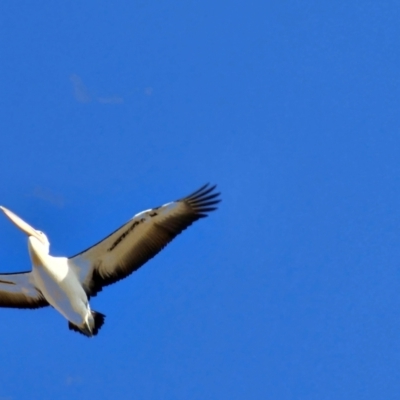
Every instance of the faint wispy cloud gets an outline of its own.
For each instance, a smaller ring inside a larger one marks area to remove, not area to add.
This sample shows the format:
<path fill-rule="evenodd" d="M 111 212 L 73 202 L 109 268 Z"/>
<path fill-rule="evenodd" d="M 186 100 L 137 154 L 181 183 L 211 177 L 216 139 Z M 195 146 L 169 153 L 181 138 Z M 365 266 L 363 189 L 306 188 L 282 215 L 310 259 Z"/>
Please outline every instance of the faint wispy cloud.
<path fill-rule="evenodd" d="M 92 100 L 99 103 L 104 104 L 122 104 L 124 101 L 123 97 L 117 95 L 111 96 L 99 96 L 101 97 L 92 96 L 80 77 L 76 74 L 72 74 L 70 77 L 71 84 L 72 82 L 74 96 L 77 101 L 81 103 L 90 103 Z"/>
<path fill-rule="evenodd" d="M 124 102 L 124 99 L 121 97 L 117 96 L 114 96 L 110 97 L 98 97 L 97 100 L 99 103 L 106 104 L 120 104 Z"/>
<path fill-rule="evenodd" d="M 65 380 L 65 385 L 68 386 L 74 385 L 76 384 L 80 384 L 82 381 L 83 380 L 79 377 L 75 376 L 67 376 Z"/>
<path fill-rule="evenodd" d="M 87 103 L 91 102 L 91 97 L 88 90 L 84 84 L 79 76 L 75 74 L 70 75 L 70 80 L 73 86 L 74 95 L 76 100 L 81 103 Z"/>
<path fill-rule="evenodd" d="M 63 207 L 65 203 L 64 198 L 60 195 L 55 193 L 49 189 L 43 188 L 39 186 L 36 186 L 30 196 L 33 197 L 43 200 L 57 207 L 61 208 Z"/>

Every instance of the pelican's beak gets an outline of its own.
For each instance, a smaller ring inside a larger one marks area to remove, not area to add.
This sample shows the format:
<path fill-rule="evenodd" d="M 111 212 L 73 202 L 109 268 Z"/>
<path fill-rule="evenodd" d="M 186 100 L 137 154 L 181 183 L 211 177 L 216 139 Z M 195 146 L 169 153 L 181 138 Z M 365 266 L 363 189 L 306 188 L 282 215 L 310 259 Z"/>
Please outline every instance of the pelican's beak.
<path fill-rule="evenodd" d="M 0 208 L 11 221 L 21 230 L 27 235 L 36 237 L 40 242 L 43 242 L 43 240 L 36 230 L 28 224 L 15 214 L 6 208 L 2 206 L 0 206 Z"/>

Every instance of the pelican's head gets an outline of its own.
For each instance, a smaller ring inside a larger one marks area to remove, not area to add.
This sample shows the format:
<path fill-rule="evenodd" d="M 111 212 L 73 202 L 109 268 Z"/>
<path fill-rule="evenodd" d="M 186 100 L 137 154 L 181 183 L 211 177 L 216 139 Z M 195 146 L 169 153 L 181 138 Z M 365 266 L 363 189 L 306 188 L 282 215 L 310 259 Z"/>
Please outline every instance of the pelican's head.
<path fill-rule="evenodd" d="M 50 245 L 46 235 L 42 232 L 35 229 L 28 224 L 15 214 L 6 208 L 0 205 L 0 208 L 11 221 L 21 230 L 28 236 L 28 239 L 30 250 L 34 249 L 36 251 L 40 249 L 40 252 L 44 252 L 48 254 Z"/>

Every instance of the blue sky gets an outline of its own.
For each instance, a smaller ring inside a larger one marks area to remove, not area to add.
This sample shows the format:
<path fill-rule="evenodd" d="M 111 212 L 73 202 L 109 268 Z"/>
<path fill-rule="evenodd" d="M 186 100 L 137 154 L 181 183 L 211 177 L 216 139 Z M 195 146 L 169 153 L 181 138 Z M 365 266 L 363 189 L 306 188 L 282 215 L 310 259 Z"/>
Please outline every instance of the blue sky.
<path fill-rule="evenodd" d="M 68 330 L 66 321 L 52 308 L 32 311 L 0 309 L 0 400 L 109 398 L 162 399 L 397 399 L 400 388 L 400 181 L 399 4 L 394 1 L 165 1 L 133 2 L 86 1 L 65 3 L 6 1 L 1 4 L 0 202 L 49 235 L 53 255 L 72 255 L 101 239 L 136 213 L 186 195 L 206 182 L 217 183 L 223 199 L 219 210 L 193 226 L 135 274 L 91 299 L 92 308 L 108 315 L 99 336 L 90 340 Z M 30 269 L 25 237 L 3 216 L 0 220 L 0 270 L 6 272 Z"/>

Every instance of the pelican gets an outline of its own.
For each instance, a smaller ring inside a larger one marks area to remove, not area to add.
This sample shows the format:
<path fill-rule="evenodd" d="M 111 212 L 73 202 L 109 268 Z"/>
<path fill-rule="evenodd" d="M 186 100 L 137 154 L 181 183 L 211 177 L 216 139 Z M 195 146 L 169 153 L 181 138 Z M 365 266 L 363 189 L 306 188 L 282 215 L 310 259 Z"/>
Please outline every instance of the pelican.
<path fill-rule="evenodd" d="M 97 294 L 106 286 L 125 278 L 142 266 L 159 252 L 180 233 L 198 219 L 205 217 L 212 211 L 216 209 L 215 205 L 220 201 L 219 194 L 214 191 L 215 187 L 207 184 L 188 196 L 162 206 L 140 212 L 118 229 L 97 244 L 71 257 L 54 257 L 49 254 L 50 244 L 45 233 L 35 229 L 7 208 L 0 206 L 5 215 L 23 232 L 28 236 L 28 248 L 32 266 L 31 271 L 0 274 L 0 307 L 34 309 L 51 305 L 67 320 L 69 329 L 90 337 L 95 336 L 104 323 L 105 315 L 90 308 L 89 299 Z"/>

